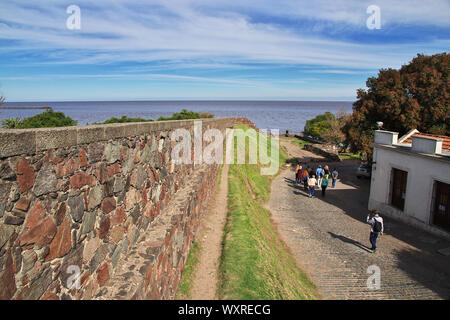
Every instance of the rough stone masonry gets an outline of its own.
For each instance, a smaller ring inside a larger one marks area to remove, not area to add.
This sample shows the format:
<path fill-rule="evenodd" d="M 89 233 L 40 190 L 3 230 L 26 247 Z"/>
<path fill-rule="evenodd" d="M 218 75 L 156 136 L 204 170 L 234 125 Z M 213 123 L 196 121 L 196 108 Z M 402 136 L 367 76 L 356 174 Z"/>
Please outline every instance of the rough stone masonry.
<path fill-rule="evenodd" d="M 142 258 L 140 267 L 125 274 L 125 278 L 146 279 L 138 282 L 132 296 L 117 288 L 107 298 L 168 299 L 173 298 L 198 225 L 214 186 L 219 165 L 175 165 L 171 158 L 171 151 L 175 144 L 169 137 L 176 128 L 185 128 L 192 133 L 194 120 L 117 124 L 46 129 L 0 130 L 0 299 L 101 299 L 107 288 L 115 285 L 112 279 L 124 278 L 120 266 L 126 266 L 137 254 Z M 223 132 L 236 124 L 253 124 L 245 118 L 202 119 L 204 128 L 217 128 Z"/>

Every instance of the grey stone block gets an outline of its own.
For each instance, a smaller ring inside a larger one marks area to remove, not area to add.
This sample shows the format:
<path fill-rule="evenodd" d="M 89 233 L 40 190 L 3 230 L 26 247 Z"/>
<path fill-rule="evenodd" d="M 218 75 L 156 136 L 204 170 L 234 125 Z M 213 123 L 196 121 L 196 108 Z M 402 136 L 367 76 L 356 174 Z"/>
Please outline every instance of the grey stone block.
<path fill-rule="evenodd" d="M 124 137 L 133 137 L 137 135 L 137 127 L 138 127 L 137 123 L 126 123 L 128 124 L 124 124 Z"/>
<path fill-rule="evenodd" d="M 125 132 L 123 124 L 111 124 L 109 125 L 105 125 L 104 128 L 104 134 L 105 140 L 107 140 L 119 138 L 124 137 L 124 132 Z"/>
<path fill-rule="evenodd" d="M 148 134 L 154 130 L 154 129 L 157 124 L 157 122 L 141 122 L 136 124 L 137 126 L 136 131 L 136 135 L 143 135 Z"/>
<path fill-rule="evenodd" d="M 15 229 L 13 226 L 7 225 L 2 225 L 4 224 L 0 225 L 0 248 L 2 248 L 5 244 L 11 237 L 14 233 Z"/>
<path fill-rule="evenodd" d="M 77 145 L 77 127 L 66 127 L 62 128 L 54 128 L 36 129 L 36 151 L 46 150 L 51 149 L 65 147 L 69 147 Z"/>
<path fill-rule="evenodd" d="M 78 145 L 107 140 L 105 138 L 105 127 L 102 125 L 89 125 L 91 126 L 87 126 L 79 127 L 77 130 L 77 141 Z"/>
<path fill-rule="evenodd" d="M 34 154 L 36 150 L 36 132 L 32 129 L 26 129 L 22 130 L 13 129 L 9 130 L 0 130 L 0 158 L 29 153 Z"/>

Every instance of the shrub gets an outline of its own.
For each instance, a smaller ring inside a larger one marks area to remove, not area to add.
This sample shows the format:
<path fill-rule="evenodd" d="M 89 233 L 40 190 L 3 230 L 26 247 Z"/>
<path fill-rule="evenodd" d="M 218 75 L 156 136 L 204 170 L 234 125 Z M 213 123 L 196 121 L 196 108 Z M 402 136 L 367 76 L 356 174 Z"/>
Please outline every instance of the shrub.
<path fill-rule="evenodd" d="M 200 118 L 200 114 L 196 112 L 185 110 L 187 109 L 181 109 L 183 110 L 179 113 L 175 113 L 171 116 L 167 117 L 162 117 L 158 118 L 158 121 L 171 120 L 181 120 L 194 119 L 198 119 Z"/>
<path fill-rule="evenodd" d="M 20 121 L 20 119 L 18 118 L 8 118 L 10 119 L 6 119 L 2 120 L 2 127 L 5 128 L 9 129 L 13 129 L 17 128 Z"/>
<path fill-rule="evenodd" d="M 200 118 L 214 118 L 214 115 L 210 113 L 206 112 L 202 113 L 199 114 Z"/>
<path fill-rule="evenodd" d="M 72 119 L 61 112 L 55 112 L 51 109 L 49 109 L 40 114 L 20 120 L 18 118 L 14 119 L 12 118 L 2 121 L 2 126 L 8 128 L 16 128 L 20 129 L 29 128 L 39 128 L 54 127 L 77 126 L 77 121 Z"/>
<path fill-rule="evenodd" d="M 112 117 L 111 118 L 106 120 L 102 123 L 94 123 L 97 124 L 104 124 L 121 123 L 140 122 L 149 122 L 153 121 L 152 119 L 134 118 L 130 118 L 124 115 L 120 118 Z"/>

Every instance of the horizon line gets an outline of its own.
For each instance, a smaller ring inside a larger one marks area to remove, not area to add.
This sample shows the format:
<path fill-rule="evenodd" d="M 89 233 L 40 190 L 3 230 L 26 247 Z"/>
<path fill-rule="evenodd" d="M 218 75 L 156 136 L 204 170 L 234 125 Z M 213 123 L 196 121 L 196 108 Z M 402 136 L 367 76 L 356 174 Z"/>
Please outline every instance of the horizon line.
<path fill-rule="evenodd" d="M 301 99 L 139 99 L 137 100 L 59 100 L 61 101 L 56 100 L 52 101 L 48 100 L 39 100 L 17 101 L 4 101 L 3 105 L 4 104 L 17 103 L 55 103 L 78 102 L 345 102 L 352 103 L 357 100 L 342 100 L 328 99 L 324 100 L 308 99 L 303 100 Z"/>

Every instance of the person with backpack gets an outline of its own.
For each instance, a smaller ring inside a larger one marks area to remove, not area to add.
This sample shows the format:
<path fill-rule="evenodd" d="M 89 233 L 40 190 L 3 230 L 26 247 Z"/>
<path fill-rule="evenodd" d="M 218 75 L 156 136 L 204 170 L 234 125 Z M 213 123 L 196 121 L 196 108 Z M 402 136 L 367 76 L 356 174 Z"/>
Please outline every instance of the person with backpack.
<path fill-rule="evenodd" d="M 370 238 L 370 242 L 372 246 L 371 250 L 372 250 L 373 253 L 376 252 L 376 242 L 379 235 L 383 235 L 384 229 L 384 225 L 383 218 L 379 216 L 379 211 L 375 210 L 372 210 L 367 217 L 366 221 L 371 225 Z"/>
<path fill-rule="evenodd" d="M 332 172 L 332 188 L 335 188 L 336 183 L 338 175 L 338 172 L 336 168 L 334 168 Z"/>
<path fill-rule="evenodd" d="M 328 185 L 329 179 L 328 181 L 329 177 L 326 173 L 321 182 L 322 193 L 322 197 L 325 197 L 325 192 Z"/>
<path fill-rule="evenodd" d="M 320 164 L 316 170 L 317 184 L 317 186 L 320 186 L 321 184 L 321 182 L 323 175 L 324 172 L 321 165 Z"/>

